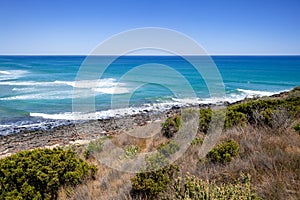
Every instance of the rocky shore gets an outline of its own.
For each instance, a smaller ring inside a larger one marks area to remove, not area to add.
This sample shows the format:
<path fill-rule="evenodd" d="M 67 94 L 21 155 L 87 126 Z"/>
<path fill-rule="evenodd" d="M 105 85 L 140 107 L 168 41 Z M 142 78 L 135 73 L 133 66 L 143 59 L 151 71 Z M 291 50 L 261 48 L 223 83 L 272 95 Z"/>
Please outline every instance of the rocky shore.
<path fill-rule="evenodd" d="M 39 130 L 30 132 L 25 130 L 19 133 L 2 136 L 0 136 L 0 158 L 5 157 L 22 150 L 26 150 L 38 148 L 53 148 L 59 146 L 64 146 L 89 143 L 89 141 L 108 135 L 113 135 L 121 133 L 125 131 L 146 125 L 146 124 L 161 120 L 177 112 L 181 112 L 179 107 L 173 107 L 172 109 L 162 112 L 157 112 L 147 111 L 138 114 L 115 118 L 104 119 L 67 125 L 62 125 L 58 127 L 48 130 Z"/>

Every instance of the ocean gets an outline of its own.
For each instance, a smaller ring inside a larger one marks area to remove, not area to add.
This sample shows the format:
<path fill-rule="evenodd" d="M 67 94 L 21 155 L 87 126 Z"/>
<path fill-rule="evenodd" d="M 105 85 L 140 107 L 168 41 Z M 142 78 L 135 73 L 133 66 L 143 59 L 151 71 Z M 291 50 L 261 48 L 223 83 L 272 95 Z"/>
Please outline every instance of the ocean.
<path fill-rule="evenodd" d="M 64 124 L 75 123 L 74 116 L 74 103 L 79 99 L 94 98 L 93 110 L 97 119 L 135 114 L 142 112 L 167 110 L 174 106 L 183 106 L 193 104 L 202 104 L 224 102 L 233 102 L 241 100 L 247 97 L 267 96 L 289 90 L 300 85 L 300 56 L 211 56 L 222 78 L 225 90 L 224 96 L 218 99 L 212 98 L 209 92 L 207 84 L 204 79 L 199 76 L 191 64 L 179 56 L 122 56 L 115 60 L 95 82 L 88 80 L 79 84 L 75 81 L 85 56 L 0 56 L 0 135 L 16 133 L 24 129 L 32 130 L 41 129 L 47 129 Z M 178 91 L 184 90 L 177 76 L 157 68 L 157 64 L 170 67 L 184 77 L 191 86 L 197 98 L 191 99 L 187 96 L 174 94 L 172 88 Z M 157 71 L 157 75 L 150 77 L 154 84 L 144 83 L 142 76 L 147 76 L 147 71 L 140 76 L 129 76 L 120 83 L 124 75 L 136 67 L 147 63 L 148 70 Z M 83 109 L 78 115 L 87 115 L 90 110 L 85 113 Z M 101 59 L 107 59 L 103 57 L 97 62 L 101 67 Z M 93 76 L 99 72 L 96 69 Z M 156 80 L 161 84 L 155 84 Z M 112 98 L 114 105 L 112 109 Z"/>

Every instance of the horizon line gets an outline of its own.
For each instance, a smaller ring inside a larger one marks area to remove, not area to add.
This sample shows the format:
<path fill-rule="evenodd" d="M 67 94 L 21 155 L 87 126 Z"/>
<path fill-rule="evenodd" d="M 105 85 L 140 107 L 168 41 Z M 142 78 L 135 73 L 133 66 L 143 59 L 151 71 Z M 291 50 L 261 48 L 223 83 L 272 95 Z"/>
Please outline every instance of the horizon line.
<path fill-rule="evenodd" d="M 205 54 L 201 55 L 189 54 L 181 55 L 169 54 L 171 55 L 165 54 L 138 54 L 120 55 L 113 55 L 115 54 L 107 55 L 97 55 L 79 54 L 0 54 L 0 56 L 300 56 L 300 54 Z"/>

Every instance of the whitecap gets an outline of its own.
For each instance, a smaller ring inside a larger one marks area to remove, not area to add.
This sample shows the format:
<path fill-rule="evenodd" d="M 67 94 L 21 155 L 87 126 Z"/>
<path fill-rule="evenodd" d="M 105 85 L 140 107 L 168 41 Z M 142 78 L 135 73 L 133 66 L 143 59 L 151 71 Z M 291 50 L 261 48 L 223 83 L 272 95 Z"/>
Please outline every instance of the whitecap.
<path fill-rule="evenodd" d="M 94 88 L 93 91 L 106 94 L 122 94 L 129 93 L 129 90 L 127 88 L 123 87 L 105 87 L 103 88 Z"/>
<path fill-rule="evenodd" d="M 25 74 L 30 73 L 26 70 L 0 70 L 0 81 L 12 80 L 17 79 L 24 76 Z"/>
<path fill-rule="evenodd" d="M 90 89 L 92 94 L 94 92 L 109 94 L 120 94 L 127 93 L 130 91 L 129 90 L 124 83 L 119 83 L 115 80 L 117 79 L 109 78 L 105 78 L 107 79 L 92 80 L 70 81 L 58 81 L 58 80 L 51 82 L 46 82 L 24 81 L 10 81 L 0 82 L 0 85 L 21 86 L 32 86 L 47 87 L 65 85 L 70 86 L 74 88 L 85 89 Z M 28 97 L 20 97 L 23 98 L 23 99 Z M 17 90 L 19 89 L 14 89 Z"/>
<path fill-rule="evenodd" d="M 256 90 L 252 90 L 242 89 L 238 88 L 237 91 L 244 93 L 248 96 L 252 97 L 257 96 L 261 97 L 264 96 L 270 96 L 277 93 L 277 92 L 261 91 Z"/>

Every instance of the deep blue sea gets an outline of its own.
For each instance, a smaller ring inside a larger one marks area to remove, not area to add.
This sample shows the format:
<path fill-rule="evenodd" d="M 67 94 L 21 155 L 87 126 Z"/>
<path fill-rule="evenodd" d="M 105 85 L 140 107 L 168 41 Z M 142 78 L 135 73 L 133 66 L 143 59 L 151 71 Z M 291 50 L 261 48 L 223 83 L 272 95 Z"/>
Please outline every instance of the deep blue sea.
<path fill-rule="evenodd" d="M 73 122 L 74 107 L 72 103 L 76 102 L 76 98 L 84 98 L 88 95 L 95 99 L 94 110 L 97 118 L 106 118 L 119 115 L 133 114 L 147 110 L 161 110 L 168 109 L 175 105 L 180 105 L 223 102 L 221 101 L 235 102 L 246 97 L 261 96 L 267 96 L 291 89 L 296 86 L 300 85 L 300 56 L 216 56 L 212 57 L 221 75 L 226 93 L 222 98 L 216 99 L 211 98 L 205 81 L 198 75 L 193 67 L 185 60 L 180 57 L 172 56 L 126 56 L 120 57 L 108 66 L 104 73 L 95 80 L 81 80 L 81 83 L 75 82 L 79 69 L 86 57 L 82 56 L 0 56 L 0 135 L 18 132 L 20 127 L 31 129 L 40 128 L 47 128 Z M 170 89 L 183 87 L 177 77 L 159 68 L 156 64 L 169 66 L 183 76 L 189 82 L 196 94 L 197 98 L 192 100 L 187 97 L 175 95 Z M 160 84 L 137 84 L 141 87 L 135 88 L 137 82 L 142 83 L 143 79 L 141 76 L 147 76 L 147 71 L 138 77 L 130 76 L 121 83 L 119 81 L 123 75 L 138 66 L 148 64 L 148 69 L 155 71 L 157 75 L 150 77 L 154 83 L 156 79 Z M 118 105 L 117 108 L 111 109 L 112 95 L 114 99 L 114 105 Z M 129 104 L 124 103 L 128 98 L 130 92 Z M 101 58 L 97 64 L 101 65 Z M 98 71 L 93 72 L 97 75 Z"/>

